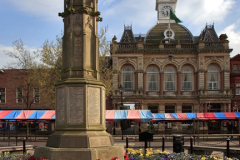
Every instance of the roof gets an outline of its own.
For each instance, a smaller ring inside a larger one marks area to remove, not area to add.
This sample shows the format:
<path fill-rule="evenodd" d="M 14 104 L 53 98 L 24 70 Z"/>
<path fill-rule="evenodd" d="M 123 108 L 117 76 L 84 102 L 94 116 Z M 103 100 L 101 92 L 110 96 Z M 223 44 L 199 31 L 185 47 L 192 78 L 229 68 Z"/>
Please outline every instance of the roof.
<path fill-rule="evenodd" d="M 236 55 L 229 60 L 231 61 L 240 61 L 240 54 L 238 54 Z"/>
<path fill-rule="evenodd" d="M 213 41 L 215 42 L 220 41 L 217 34 L 216 33 L 215 28 L 214 30 L 214 25 L 206 25 L 206 26 L 202 32 L 201 31 L 200 37 L 201 37 L 203 41 Z"/>
<path fill-rule="evenodd" d="M 160 43 L 165 38 L 164 34 L 165 30 L 167 30 L 169 26 L 169 24 L 167 23 L 161 23 L 157 24 L 150 29 L 146 35 L 145 39 L 145 43 Z M 184 26 L 180 24 L 175 23 L 171 23 L 170 26 L 170 28 L 174 31 L 175 37 L 176 42 L 185 43 L 192 43 L 194 42 L 194 38 L 191 32 Z"/>
<path fill-rule="evenodd" d="M 134 35 L 132 31 L 132 26 L 125 26 L 124 24 L 124 31 L 120 41 L 122 43 L 127 43 L 136 42 Z"/>

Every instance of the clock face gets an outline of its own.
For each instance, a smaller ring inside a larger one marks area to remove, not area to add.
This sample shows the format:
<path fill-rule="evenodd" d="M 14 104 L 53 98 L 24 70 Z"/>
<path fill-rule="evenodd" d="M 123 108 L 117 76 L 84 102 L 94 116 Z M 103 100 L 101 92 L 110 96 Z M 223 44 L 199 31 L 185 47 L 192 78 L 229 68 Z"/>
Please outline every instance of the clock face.
<path fill-rule="evenodd" d="M 170 10 L 171 10 L 173 9 L 169 6 L 164 6 L 161 11 L 162 11 L 162 15 L 167 17 L 168 16 L 170 15 Z"/>

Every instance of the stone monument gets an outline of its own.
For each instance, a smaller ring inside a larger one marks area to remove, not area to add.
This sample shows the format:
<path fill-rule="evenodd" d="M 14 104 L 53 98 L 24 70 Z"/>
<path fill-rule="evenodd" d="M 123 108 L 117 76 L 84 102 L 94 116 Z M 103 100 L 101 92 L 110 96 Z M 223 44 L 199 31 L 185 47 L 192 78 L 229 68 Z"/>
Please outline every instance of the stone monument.
<path fill-rule="evenodd" d="M 98 22 L 102 20 L 102 19 L 98 10 L 98 0 L 64 0 L 64 12 L 59 14 L 59 16 L 63 17 L 64 26 L 64 30 L 62 54 L 62 70 L 61 81 L 56 84 L 56 122 L 55 133 L 49 136 L 46 146 L 41 146 L 35 149 L 34 155 L 38 158 L 44 158 L 52 160 L 57 160 L 61 159 L 70 160 L 95 160 L 99 158 L 105 160 L 109 160 L 113 157 L 117 156 L 123 160 L 124 152 L 124 147 L 119 145 L 115 145 L 112 136 L 105 131 L 105 90 L 104 85 L 99 81 L 98 67 L 99 69 L 98 60 L 99 55 Z"/>

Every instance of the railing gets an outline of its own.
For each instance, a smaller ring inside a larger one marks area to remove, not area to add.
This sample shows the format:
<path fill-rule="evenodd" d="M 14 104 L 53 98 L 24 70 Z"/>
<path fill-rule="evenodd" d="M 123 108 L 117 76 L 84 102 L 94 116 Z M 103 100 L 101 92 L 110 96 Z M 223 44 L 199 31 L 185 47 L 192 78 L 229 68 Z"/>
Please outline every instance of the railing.
<path fill-rule="evenodd" d="M 188 49 L 196 49 L 197 47 L 197 45 L 195 44 L 181 44 L 181 48 Z"/>
<path fill-rule="evenodd" d="M 205 47 L 209 48 L 210 47 L 223 47 L 223 42 L 205 42 Z"/>
<path fill-rule="evenodd" d="M 131 43 L 117 43 L 115 44 L 119 47 L 115 48 L 119 51 L 123 50 L 136 49 L 141 49 L 139 50 L 146 49 L 157 49 L 161 50 L 168 49 L 197 49 L 199 47 L 203 49 L 206 48 L 224 48 L 224 42 L 200 42 L 199 44 L 195 43 L 175 44 L 155 44 L 157 43 L 153 44 Z"/>
<path fill-rule="evenodd" d="M 176 48 L 176 44 L 165 44 L 164 47 L 166 49 L 171 49 Z"/>
<path fill-rule="evenodd" d="M 144 49 L 159 49 L 159 45 L 153 44 L 154 45 L 149 45 L 145 44 L 144 47 Z"/>
<path fill-rule="evenodd" d="M 126 49 L 133 48 L 137 48 L 137 47 L 136 43 L 120 43 L 118 48 L 121 49 Z"/>

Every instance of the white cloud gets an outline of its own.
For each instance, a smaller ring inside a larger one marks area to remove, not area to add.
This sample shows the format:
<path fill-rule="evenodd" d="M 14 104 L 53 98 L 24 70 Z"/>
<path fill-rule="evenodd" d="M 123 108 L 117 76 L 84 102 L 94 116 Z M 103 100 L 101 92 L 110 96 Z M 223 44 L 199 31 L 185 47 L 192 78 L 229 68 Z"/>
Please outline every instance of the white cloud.
<path fill-rule="evenodd" d="M 16 50 L 11 46 L 7 46 L 0 44 L 0 52 L 1 58 L 0 69 L 3 68 L 7 68 L 7 64 L 12 62 L 16 60 L 17 59 L 12 58 L 5 54 L 8 52 L 13 52 Z M 37 48 L 26 46 L 24 46 L 26 50 L 30 51 L 30 53 L 34 53 L 32 52 L 37 51 Z"/>
<path fill-rule="evenodd" d="M 183 19 L 195 24 L 196 25 L 201 25 L 207 23 L 219 22 L 223 22 L 228 14 L 230 13 L 232 7 L 234 6 L 235 2 L 234 0 L 186 0 L 179 0 L 177 8 L 177 15 Z"/>
<path fill-rule="evenodd" d="M 232 54 L 231 52 L 231 57 L 235 56 L 235 55 L 240 53 L 240 30 L 236 30 L 237 28 L 237 24 L 234 24 L 230 25 L 223 30 L 221 31 L 219 35 L 222 34 L 227 34 L 228 38 L 228 39 L 230 42 L 229 44 L 230 48 L 234 49 L 233 50 Z"/>
<path fill-rule="evenodd" d="M 57 18 L 59 12 L 63 12 L 63 1 L 61 0 L 19 0 L 8 0 L 8 3 L 15 6 L 15 8 L 21 11 L 29 14 L 35 16 L 41 17 L 48 20 L 52 20 L 57 21 L 55 20 L 59 20 L 62 18 Z"/>
<path fill-rule="evenodd" d="M 100 1 L 99 4 L 104 10 L 100 10 L 102 13 L 103 21 L 100 25 L 109 25 L 109 35 L 108 39 L 113 37 L 113 35 L 117 35 L 119 41 L 123 32 L 123 28 L 124 24 L 132 24 L 134 34 L 143 33 L 141 34 L 146 34 L 151 27 L 156 24 L 157 20 L 157 11 L 155 11 L 155 6 L 156 0 L 123 0 L 119 1 L 115 0 L 107 0 L 105 1 Z M 199 35 L 201 31 L 204 27 L 206 23 L 211 23 L 216 22 L 218 25 L 224 22 L 229 14 L 231 13 L 235 3 L 235 0 L 178 0 L 176 13 L 179 18 L 184 21 L 183 25 L 190 29 L 193 34 Z"/>

